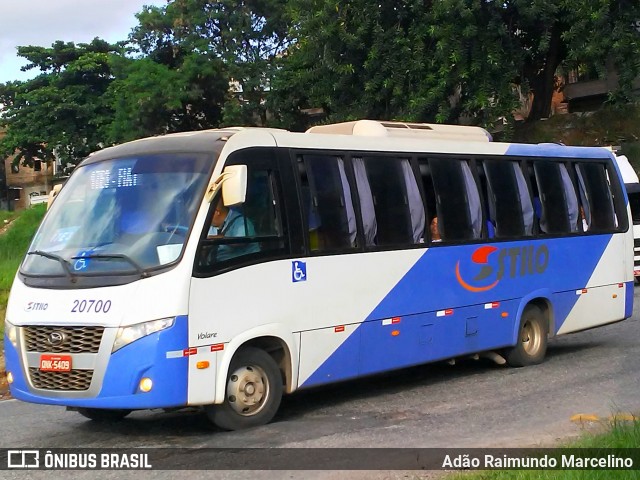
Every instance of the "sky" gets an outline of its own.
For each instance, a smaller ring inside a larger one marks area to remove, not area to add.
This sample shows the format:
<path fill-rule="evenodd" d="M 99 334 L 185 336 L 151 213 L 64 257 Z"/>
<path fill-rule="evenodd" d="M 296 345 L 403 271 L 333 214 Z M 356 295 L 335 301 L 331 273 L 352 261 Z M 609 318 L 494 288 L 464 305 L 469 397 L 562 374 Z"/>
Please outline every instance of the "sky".
<path fill-rule="evenodd" d="M 141 11 L 144 5 L 162 6 L 166 4 L 167 0 L 0 0 L 0 83 L 16 80 L 27 80 L 37 75 L 36 69 L 21 73 L 20 67 L 26 64 L 25 60 L 17 56 L 16 46 L 34 45 L 48 47 L 57 40 L 79 43 L 89 43 L 93 38 L 98 37 L 110 42 L 125 40 L 133 27 L 137 25 L 135 14 Z"/>

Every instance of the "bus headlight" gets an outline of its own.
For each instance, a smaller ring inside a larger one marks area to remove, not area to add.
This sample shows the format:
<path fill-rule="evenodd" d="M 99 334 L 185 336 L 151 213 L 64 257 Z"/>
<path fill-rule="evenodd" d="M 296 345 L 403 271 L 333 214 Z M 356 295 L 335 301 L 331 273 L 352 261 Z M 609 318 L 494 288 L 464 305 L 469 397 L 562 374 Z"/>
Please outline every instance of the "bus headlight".
<path fill-rule="evenodd" d="M 4 328 L 5 334 L 13 346 L 13 347 L 17 347 L 17 339 L 18 327 L 15 326 L 9 322 L 5 319 L 5 324 Z"/>
<path fill-rule="evenodd" d="M 163 330 L 171 327 L 174 323 L 175 318 L 163 318 L 165 319 L 154 320 L 133 325 L 119 328 L 114 343 L 112 350 L 112 353 L 129 344 L 143 337 Z"/>

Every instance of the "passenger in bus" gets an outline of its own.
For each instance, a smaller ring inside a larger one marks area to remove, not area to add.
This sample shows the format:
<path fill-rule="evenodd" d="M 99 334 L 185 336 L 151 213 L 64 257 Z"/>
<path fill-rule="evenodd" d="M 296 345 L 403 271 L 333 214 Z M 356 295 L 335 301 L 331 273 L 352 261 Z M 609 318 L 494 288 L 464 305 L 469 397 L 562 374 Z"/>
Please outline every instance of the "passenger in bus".
<path fill-rule="evenodd" d="M 589 229 L 589 225 L 587 220 L 586 217 L 583 206 L 580 206 L 580 215 L 582 228 L 584 232 L 587 232 Z"/>
<path fill-rule="evenodd" d="M 432 242 L 441 242 L 442 240 L 438 226 L 438 218 L 436 215 L 431 221 L 430 226 L 431 238 Z"/>
<path fill-rule="evenodd" d="M 221 198 L 217 204 L 213 213 L 212 221 L 212 225 L 209 231 L 208 238 L 218 238 L 249 237 L 255 236 L 255 230 L 252 222 L 247 218 L 237 209 L 228 207 L 224 205 Z M 220 244 L 217 249 L 215 260 L 221 261 L 259 251 L 259 247 L 257 243 L 241 243 L 237 244 Z"/>

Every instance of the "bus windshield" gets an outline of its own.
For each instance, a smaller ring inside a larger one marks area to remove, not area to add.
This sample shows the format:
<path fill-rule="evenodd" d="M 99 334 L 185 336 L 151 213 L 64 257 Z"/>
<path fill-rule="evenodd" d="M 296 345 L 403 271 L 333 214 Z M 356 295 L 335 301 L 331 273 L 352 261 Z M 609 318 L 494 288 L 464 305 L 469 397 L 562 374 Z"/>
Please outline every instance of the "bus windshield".
<path fill-rule="evenodd" d="M 142 274 L 150 270 L 173 263 L 180 257 L 214 162 L 211 155 L 199 154 L 156 154 L 107 160 L 79 166 L 59 195 L 34 238 L 21 269 L 21 273 L 28 276 L 52 276 Z"/>

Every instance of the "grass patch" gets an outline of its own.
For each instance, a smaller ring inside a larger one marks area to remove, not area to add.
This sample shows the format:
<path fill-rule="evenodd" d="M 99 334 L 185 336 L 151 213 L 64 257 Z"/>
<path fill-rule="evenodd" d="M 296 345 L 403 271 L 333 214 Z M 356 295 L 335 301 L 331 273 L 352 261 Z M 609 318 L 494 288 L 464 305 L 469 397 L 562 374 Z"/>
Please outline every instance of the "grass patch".
<path fill-rule="evenodd" d="M 606 480 L 610 479 L 629 480 L 638 478 L 638 470 L 608 470 L 602 469 L 580 470 L 558 469 L 556 470 L 503 470 L 481 471 L 447 476 L 446 480 L 557 480 L 586 480 Z M 558 458 L 563 449 L 590 449 L 591 454 L 602 449 L 601 456 L 605 456 L 614 452 L 603 449 L 633 449 L 640 445 L 640 419 L 630 422 L 612 420 L 607 431 L 600 433 L 588 433 L 576 441 L 569 444 L 559 446 Z M 620 451 L 618 457 L 625 457 L 624 452 Z M 567 453 L 576 453 L 572 450 Z"/>
<path fill-rule="evenodd" d="M 7 223 L 16 217 L 19 213 L 20 212 L 13 212 L 2 210 L 0 210 L 0 228 L 2 228 L 5 224 L 5 220 Z"/>
<path fill-rule="evenodd" d="M 15 218 L 12 224 L 8 230 L 0 236 L 0 319 L 0 336 L 2 336 L 4 328 L 4 319 L 9 292 L 16 272 L 41 221 L 46 211 L 46 205 L 42 204 L 19 212 L 10 212 L 0 211 L 0 219 Z"/>
<path fill-rule="evenodd" d="M 635 421 L 626 421 L 614 420 L 610 423 L 610 427 L 609 431 L 599 434 L 587 434 L 571 445 L 572 447 L 583 448 L 627 448 L 640 445 L 640 419 L 636 418 Z"/>

